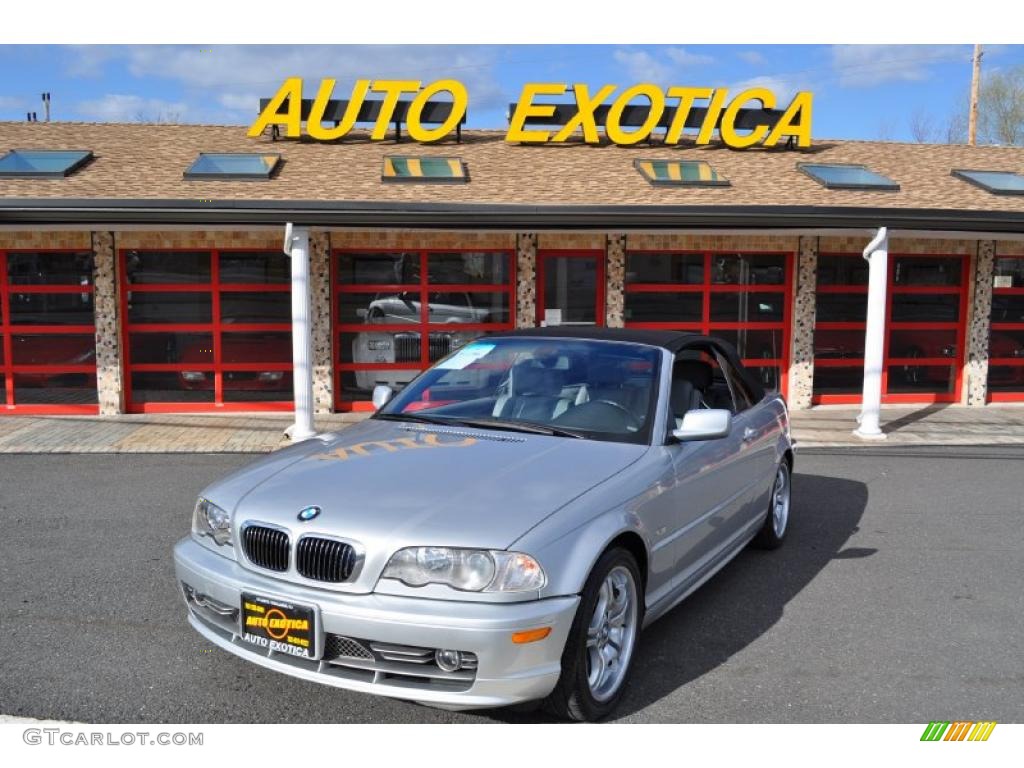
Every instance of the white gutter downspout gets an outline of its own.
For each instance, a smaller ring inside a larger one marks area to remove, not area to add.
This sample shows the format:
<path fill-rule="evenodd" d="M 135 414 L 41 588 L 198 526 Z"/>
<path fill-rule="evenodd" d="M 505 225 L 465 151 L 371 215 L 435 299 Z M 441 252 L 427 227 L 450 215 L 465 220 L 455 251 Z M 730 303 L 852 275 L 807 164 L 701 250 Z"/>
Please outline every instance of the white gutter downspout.
<path fill-rule="evenodd" d="M 313 421 L 312 372 L 311 368 L 312 346 L 310 317 L 311 313 L 311 301 L 309 279 L 309 227 L 293 227 L 292 223 L 287 223 L 285 230 L 283 250 L 291 259 L 291 293 L 294 403 L 295 422 L 284 433 L 294 442 L 299 442 L 316 436 Z"/>
<path fill-rule="evenodd" d="M 863 258 L 869 262 L 869 279 L 865 338 L 862 410 L 857 420 L 859 425 L 853 434 L 863 439 L 880 440 L 887 437 L 880 427 L 880 414 L 886 303 L 888 263 L 888 233 L 886 227 L 881 227 L 874 238 L 863 251 Z"/>

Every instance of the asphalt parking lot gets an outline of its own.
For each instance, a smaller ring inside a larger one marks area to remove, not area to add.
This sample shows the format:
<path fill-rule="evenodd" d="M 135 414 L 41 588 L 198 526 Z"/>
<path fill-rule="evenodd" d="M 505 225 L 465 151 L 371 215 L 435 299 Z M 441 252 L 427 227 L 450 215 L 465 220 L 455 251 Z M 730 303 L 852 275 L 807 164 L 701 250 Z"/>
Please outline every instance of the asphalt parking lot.
<path fill-rule="evenodd" d="M 790 538 L 777 553 L 745 551 L 701 590 L 645 633 L 619 719 L 634 722 L 925 722 L 936 720 L 1024 721 L 1024 482 L 1024 449 L 994 448 L 884 449 L 805 453 L 798 457 Z M 253 458 L 239 455 L 7 455 L 0 458 L 0 714 L 97 722 L 472 722 L 536 720 L 541 716 L 503 711 L 453 713 L 299 681 L 250 665 L 208 645 L 188 627 L 173 575 L 171 545 L 186 532 L 194 497 L 207 482 Z"/>

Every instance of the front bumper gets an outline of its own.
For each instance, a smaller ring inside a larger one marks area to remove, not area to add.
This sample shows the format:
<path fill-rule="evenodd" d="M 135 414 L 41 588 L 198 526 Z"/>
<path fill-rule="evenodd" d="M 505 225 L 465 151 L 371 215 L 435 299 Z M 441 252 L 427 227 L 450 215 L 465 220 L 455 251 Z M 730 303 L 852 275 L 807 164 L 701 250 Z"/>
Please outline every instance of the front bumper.
<path fill-rule="evenodd" d="M 357 595 L 331 592 L 280 581 L 248 570 L 185 537 L 174 547 L 175 572 L 189 611 L 189 621 L 200 634 L 224 650 L 265 667 L 300 678 L 357 691 L 417 701 L 455 709 L 494 707 L 543 698 L 553 689 L 559 677 L 561 655 L 580 597 L 572 596 L 520 603 L 472 603 L 371 594 Z M 337 660 L 307 660 L 253 646 L 241 639 L 238 618 L 208 610 L 187 595 L 184 586 L 223 605 L 240 607 L 242 591 L 317 607 L 317 648 L 324 649 L 329 635 L 381 644 L 455 650 L 476 654 L 476 671 L 450 676 L 429 673 L 426 665 L 415 669 L 380 661 L 353 666 Z M 547 626 L 553 629 L 546 639 L 528 644 L 513 644 L 512 633 Z"/>

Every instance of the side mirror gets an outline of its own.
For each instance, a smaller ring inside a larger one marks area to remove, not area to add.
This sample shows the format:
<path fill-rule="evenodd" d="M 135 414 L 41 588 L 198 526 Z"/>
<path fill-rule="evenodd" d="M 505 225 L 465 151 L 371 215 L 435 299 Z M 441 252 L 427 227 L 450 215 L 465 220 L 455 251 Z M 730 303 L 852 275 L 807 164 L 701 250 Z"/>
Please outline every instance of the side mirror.
<path fill-rule="evenodd" d="M 731 429 L 731 411 L 723 409 L 700 409 L 688 411 L 684 416 L 681 427 L 672 431 L 673 438 L 680 441 L 695 441 L 717 439 L 728 436 Z"/>
<path fill-rule="evenodd" d="M 372 402 L 375 408 L 379 410 L 391 400 L 395 392 L 388 385 L 379 384 L 374 387 L 372 394 Z"/>

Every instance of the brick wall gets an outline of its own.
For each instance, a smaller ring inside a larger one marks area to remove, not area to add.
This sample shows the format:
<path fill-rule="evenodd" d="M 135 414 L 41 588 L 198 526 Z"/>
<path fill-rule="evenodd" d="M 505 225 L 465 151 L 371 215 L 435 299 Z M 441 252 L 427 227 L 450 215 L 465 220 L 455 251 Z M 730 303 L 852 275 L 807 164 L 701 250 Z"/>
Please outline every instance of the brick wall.
<path fill-rule="evenodd" d="M 331 231 L 331 248 L 338 249 L 371 248 L 376 249 L 441 249 L 445 248 L 466 249 L 476 248 L 513 249 L 516 244 L 516 236 L 512 233 L 489 232 L 421 231 Z"/>
<path fill-rule="evenodd" d="M 86 231 L 48 232 L 32 231 L 0 231 L 0 249 L 73 249 L 90 250 L 92 246 L 91 233 Z"/>

